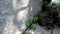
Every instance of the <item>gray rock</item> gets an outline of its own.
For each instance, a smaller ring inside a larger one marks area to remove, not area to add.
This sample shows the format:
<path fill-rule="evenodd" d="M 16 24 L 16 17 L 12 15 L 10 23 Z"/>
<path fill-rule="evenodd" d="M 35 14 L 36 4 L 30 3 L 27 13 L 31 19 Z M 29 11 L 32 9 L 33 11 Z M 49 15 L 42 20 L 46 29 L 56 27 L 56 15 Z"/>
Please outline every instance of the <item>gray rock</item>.
<path fill-rule="evenodd" d="M 35 12 L 40 10 L 40 6 L 42 5 L 39 5 L 39 2 L 41 1 L 37 0 L 23 0 L 25 1 L 21 0 L 0 0 L 0 34 L 22 34 L 20 33 L 26 29 L 25 22 L 32 17 L 33 17 L 33 15 Z"/>

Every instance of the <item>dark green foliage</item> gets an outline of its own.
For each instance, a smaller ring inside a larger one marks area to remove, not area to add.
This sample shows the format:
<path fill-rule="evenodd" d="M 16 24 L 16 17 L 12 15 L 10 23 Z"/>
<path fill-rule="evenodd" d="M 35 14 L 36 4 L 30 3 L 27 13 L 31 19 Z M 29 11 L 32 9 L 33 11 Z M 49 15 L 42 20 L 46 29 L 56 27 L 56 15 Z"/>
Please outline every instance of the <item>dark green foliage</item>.
<path fill-rule="evenodd" d="M 37 26 L 38 16 L 36 15 L 34 15 L 33 19 L 29 20 L 26 22 L 26 27 L 27 25 L 28 29 L 32 29 L 35 30 Z"/>
<path fill-rule="evenodd" d="M 32 24 L 32 29 L 35 30 L 37 26 L 37 24 Z"/>
<path fill-rule="evenodd" d="M 29 29 L 34 29 L 35 30 L 37 26 L 37 20 L 38 20 L 38 17 L 34 17 L 33 20 L 29 20 L 26 23 L 27 28 L 29 26 L 31 27 Z M 31 26 L 30 25 L 31 25 Z"/>
<path fill-rule="evenodd" d="M 26 26 L 28 27 L 29 25 L 29 29 L 34 29 L 35 30 L 37 26 L 38 18 L 38 13 L 37 13 L 33 15 L 33 19 L 31 19 L 26 22 Z"/>
<path fill-rule="evenodd" d="M 36 15 L 33 19 L 33 21 L 35 24 L 38 20 L 38 17 Z"/>
<path fill-rule="evenodd" d="M 27 28 L 32 22 L 32 20 L 28 20 L 26 23 Z"/>
<path fill-rule="evenodd" d="M 52 1 L 49 5 L 48 3 L 48 6 L 53 8 L 56 7 L 56 3 L 52 3 Z"/>

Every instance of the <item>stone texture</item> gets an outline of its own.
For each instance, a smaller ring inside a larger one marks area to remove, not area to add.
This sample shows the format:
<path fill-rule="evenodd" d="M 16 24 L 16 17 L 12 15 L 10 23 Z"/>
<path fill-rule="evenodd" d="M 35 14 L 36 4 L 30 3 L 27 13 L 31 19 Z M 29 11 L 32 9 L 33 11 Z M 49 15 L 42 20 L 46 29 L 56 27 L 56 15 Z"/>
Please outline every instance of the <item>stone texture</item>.
<path fill-rule="evenodd" d="M 46 31 L 48 30 L 46 30 L 42 27 L 38 25 L 37 24 L 37 28 L 34 32 L 36 33 L 34 34 L 51 34 L 51 30 Z"/>
<path fill-rule="evenodd" d="M 42 5 L 39 5 L 39 2 L 41 1 L 37 0 L 0 0 L 0 34 L 21 34 L 22 31 L 25 30 L 26 26 L 25 25 L 26 20 L 27 20 L 31 18 L 32 18 L 32 17 L 35 12 L 40 10 L 40 6 Z M 35 6 L 35 4 L 36 4 L 36 5 Z M 38 6 L 38 7 L 37 8 L 37 6 Z"/>
<path fill-rule="evenodd" d="M 21 34 L 23 30 L 24 31 L 25 29 L 26 28 L 25 23 L 27 20 L 33 17 L 33 14 L 37 11 L 41 10 L 41 0 L 0 0 L 0 34 Z M 50 34 L 51 31 L 47 31 L 43 29 L 42 27 L 40 27 L 39 25 L 37 25 L 37 29 L 34 32 L 35 34 Z M 54 34 L 56 33 L 56 34 L 60 34 L 59 32 L 60 31 L 60 29 L 57 30 L 57 29 L 55 29 Z M 57 33 L 56 32 L 57 32 Z"/>

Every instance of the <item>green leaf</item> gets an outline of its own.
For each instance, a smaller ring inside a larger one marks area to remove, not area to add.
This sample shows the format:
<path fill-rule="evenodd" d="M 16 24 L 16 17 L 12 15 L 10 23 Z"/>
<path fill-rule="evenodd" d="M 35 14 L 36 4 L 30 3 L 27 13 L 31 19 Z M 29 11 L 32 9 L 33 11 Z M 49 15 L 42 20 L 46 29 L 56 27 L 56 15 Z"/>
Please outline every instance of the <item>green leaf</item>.
<path fill-rule="evenodd" d="M 35 23 L 38 19 L 38 17 L 34 17 L 33 21 L 34 20 Z"/>
<path fill-rule="evenodd" d="M 35 30 L 37 26 L 36 24 L 32 24 L 32 29 Z"/>
<path fill-rule="evenodd" d="M 32 22 L 33 21 L 29 20 L 26 22 L 26 26 L 28 27 Z"/>
<path fill-rule="evenodd" d="M 26 23 L 27 28 L 30 24 L 31 23 Z"/>
<path fill-rule="evenodd" d="M 26 34 L 31 34 L 31 32 L 27 31 Z"/>

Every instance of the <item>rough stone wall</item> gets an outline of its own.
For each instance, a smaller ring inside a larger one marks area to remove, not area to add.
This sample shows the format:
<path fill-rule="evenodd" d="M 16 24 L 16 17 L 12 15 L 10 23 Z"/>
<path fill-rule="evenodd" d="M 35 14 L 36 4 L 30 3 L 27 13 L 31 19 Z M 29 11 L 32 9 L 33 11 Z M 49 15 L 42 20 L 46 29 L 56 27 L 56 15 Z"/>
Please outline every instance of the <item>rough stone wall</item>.
<path fill-rule="evenodd" d="M 0 0 L 0 34 L 21 34 L 22 31 L 25 30 L 26 26 L 25 27 L 25 23 L 28 19 L 32 18 L 33 14 L 37 11 L 41 10 L 40 7 L 41 9 L 40 0 Z"/>

